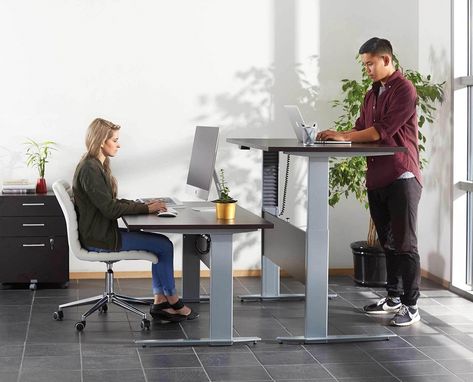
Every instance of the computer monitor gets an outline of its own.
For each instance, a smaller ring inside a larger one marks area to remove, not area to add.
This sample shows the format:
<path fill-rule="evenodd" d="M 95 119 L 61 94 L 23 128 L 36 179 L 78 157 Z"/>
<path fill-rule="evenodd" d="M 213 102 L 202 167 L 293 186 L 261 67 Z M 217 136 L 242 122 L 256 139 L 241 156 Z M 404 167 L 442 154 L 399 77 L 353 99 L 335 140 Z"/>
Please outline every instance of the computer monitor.
<path fill-rule="evenodd" d="M 187 184 L 199 199 L 207 200 L 209 195 L 210 190 L 215 171 L 215 165 L 218 143 L 219 127 L 197 126 L 195 132 L 189 169 L 187 180 Z"/>

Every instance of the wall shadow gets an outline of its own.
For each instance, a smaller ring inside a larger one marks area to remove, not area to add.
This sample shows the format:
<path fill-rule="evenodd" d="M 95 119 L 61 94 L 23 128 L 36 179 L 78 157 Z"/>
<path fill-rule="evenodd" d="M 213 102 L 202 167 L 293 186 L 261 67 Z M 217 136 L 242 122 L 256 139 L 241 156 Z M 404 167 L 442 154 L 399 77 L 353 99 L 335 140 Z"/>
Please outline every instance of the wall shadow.
<path fill-rule="evenodd" d="M 242 151 L 236 146 L 225 141 L 230 137 L 265 137 L 280 138 L 294 137 L 283 104 L 297 104 L 304 108 L 314 108 L 317 100 L 318 88 L 310 78 L 311 74 L 309 70 L 318 64 L 318 57 L 312 56 L 303 62 L 296 62 L 296 1 L 275 1 L 273 6 L 274 28 L 274 62 L 266 67 L 253 66 L 235 72 L 233 82 L 237 84 L 236 90 L 213 95 L 203 94 L 198 97 L 198 102 L 202 112 L 195 117 L 196 124 L 213 119 L 221 127 L 217 168 L 224 168 L 231 187 L 233 182 L 235 191 L 232 196 L 239 200 L 240 205 L 258 214 L 261 209 L 261 152 L 257 150 Z M 245 257 L 245 251 L 260 242 L 260 234 L 246 235 L 244 239 L 235 241 L 235 260 Z M 301 190 L 297 190 L 288 197 L 288 204 L 293 205 L 305 201 L 305 195 Z M 291 184 L 298 184 L 304 176 L 293 170 L 297 179 L 291 179 Z M 283 159 L 280 172 L 285 170 L 285 159 Z M 254 266 L 258 265 L 260 259 L 256 259 Z"/>

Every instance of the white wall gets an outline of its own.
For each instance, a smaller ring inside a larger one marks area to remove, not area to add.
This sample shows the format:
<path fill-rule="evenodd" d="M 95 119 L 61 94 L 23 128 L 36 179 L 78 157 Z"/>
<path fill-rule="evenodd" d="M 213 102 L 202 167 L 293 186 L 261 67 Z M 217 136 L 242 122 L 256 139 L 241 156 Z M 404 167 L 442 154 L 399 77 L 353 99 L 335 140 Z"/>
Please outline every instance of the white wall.
<path fill-rule="evenodd" d="M 424 180 L 424 187 L 419 209 L 418 233 L 422 268 L 444 280 L 450 281 L 451 266 L 452 224 L 452 191 L 453 173 L 452 151 L 453 127 L 452 123 L 451 74 L 452 67 L 451 52 L 451 25 L 450 21 L 451 7 L 450 0 L 419 0 L 419 49 L 418 53 L 419 69 L 423 74 L 432 74 L 432 80 L 438 83 L 445 81 L 445 99 L 435 114 L 435 123 L 422 129 L 427 138 L 427 158 L 429 162 L 423 172 Z"/>
<path fill-rule="evenodd" d="M 428 40 L 435 53 L 440 55 L 437 42 L 421 31 L 419 20 L 425 25 L 417 7 L 428 8 L 428 1 L 377 1 L 375 10 L 371 0 L 324 0 L 226 0 L 183 0 L 168 2 L 117 0 L 111 1 L 35 0 L 2 0 L 0 4 L 0 45 L 3 51 L 0 67 L 1 92 L 0 99 L 0 179 L 24 177 L 36 178 L 36 174 L 24 166 L 22 143 L 27 136 L 37 140 L 52 139 L 59 143 L 61 150 L 54 154 L 46 174 L 48 184 L 61 177 L 71 180 L 74 167 L 84 150 L 83 137 L 88 124 L 95 116 L 102 116 L 122 125 L 120 155 L 113 160 L 113 170 L 118 179 L 121 197 L 129 197 L 171 194 L 189 200 L 184 187 L 194 128 L 196 124 L 222 126 L 217 167 L 226 169 L 234 195 L 242 206 L 258 213 L 260 202 L 260 152 L 241 151 L 225 142 L 227 137 L 288 137 L 291 133 L 281 105 L 298 102 L 305 118 L 327 128 L 338 115 L 329 102 L 339 96 L 341 78 L 359 78 L 360 72 L 355 56 L 360 45 L 370 37 L 378 36 L 390 39 L 404 67 L 417 69 L 420 60 L 420 44 Z M 355 201 L 347 200 L 331 210 L 331 268 L 345 268 L 353 266 L 348 243 L 366 237 L 367 213 Z M 293 158 L 287 215 L 296 225 L 305 225 L 305 160 Z M 236 244 L 236 269 L 259 268 L 259 234 L 241 235 Z M 448 0 L 438 0 L 428 25 L 433 29 L 447 18 L 442 13 Z M 71 261 L 71 271 L 102 269 L 93 265 Z M 149 269 L 147 264 L 129 263 L 118 269 Z M 180 237 L 172 236 L 178 254 L 180 247 Z M 433 195 L 433 203 L 440 203 L 439 195 Z M 176 268 L 180 270 L 180 256 L 176 256 Z M 445 249 L 443 242 L 437 246 L 442 253 Z M 304 79 L 315 87 L 309 89 Z M 442 65 L 435 74 L 441 76 Z M 285 168 L 281 165 L 281 179 Z"/>
<path fill-rule="evenodd" d="M 227 137 L 241 135 L 266 136 L 284 133 L 285 125 L 274 126 L 274 99 L 292 101 L 300 85 L 295 83 L 294 92 L 285 86 L 294 76 L 294 65 L 312 54 L 317 46 L 317 24 L 312 23 L 316 7 L 313 1 L 279 1 L 251 1 L 185 0 L 169 2 L 119 0 L 101 1 L 46 0 L 42 2 L 5 0 L 0 3 L 0 45 L 3 51 L 0 66 L 1 93 L 0 98 L 0 179 L 36 177 L 35 172 L 25 167 L 23 159 L 25 137 L 55 140 L 61 149 L 52 157 L 45 174 L 50 186 L 58 177 L 71 180 L 74 168 L 84 150 L 85 129 L 93 118 L 102 116 L 122 125 L 120 155 L 113 160 L 113 170 L 119 181 L 119 189 L 121 197 L 131 197 L 173 194 L 185 200 L 189 198 L 184 186 L 195 124 L 222 126 L 217 167 L 226 168 L 233 194 L 241 205 L 257 212 L 260 198 L 260 170 L 257 152 L 240 152 L 236 146 L 225 143 Z M 236 245 L 236 269 L 259 267 L 259 235 L 240 235 Z M 100 269 L 88 263 L 77 263 L 72 260 L 71 271 Z M 142 264 L 131 263 L 120 266 L 124 269 L 150 268 Z M 176 235 L 174 239 L 179 253 L 180 240 Z M 272 84 L 276 70 L 279 82 Z M 180 269 L 180 255 L 175 266 Z"/>

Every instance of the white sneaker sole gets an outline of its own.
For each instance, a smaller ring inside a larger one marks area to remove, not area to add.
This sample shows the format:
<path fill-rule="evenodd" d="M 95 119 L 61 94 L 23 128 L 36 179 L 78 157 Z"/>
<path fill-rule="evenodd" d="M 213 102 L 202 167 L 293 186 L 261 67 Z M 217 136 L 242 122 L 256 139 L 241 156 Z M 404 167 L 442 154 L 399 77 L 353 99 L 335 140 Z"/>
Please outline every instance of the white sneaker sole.
<path fill-rule="evenodd" d="M 415 323 L 420 321 L 420 315 L 415 316 L 410 322 L 402 323 L 396 323 L 393 319 L 390 323 L 391 326 L 404 327 L 409 326 Z"/>
<path fill-rule="evenodd" d="M 399 310 L 399 309 L 388 311 L 367 311 L 363 309 L 363 312 L 367 314 L 374 315 L 381 315 L 396 314 Z"/>

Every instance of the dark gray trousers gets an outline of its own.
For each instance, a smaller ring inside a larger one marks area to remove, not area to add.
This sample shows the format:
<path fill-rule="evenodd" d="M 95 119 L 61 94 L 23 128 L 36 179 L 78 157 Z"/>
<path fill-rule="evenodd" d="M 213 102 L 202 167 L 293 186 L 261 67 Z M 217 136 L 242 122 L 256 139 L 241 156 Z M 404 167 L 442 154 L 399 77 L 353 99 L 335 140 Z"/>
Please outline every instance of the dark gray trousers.
<path fill-rule="evenodd" d="M 379 240 L 386 254 L 387 288 L 388 297 L 400 297 L 403 304 L 408 305 L 415 305 L 419 296 L 420 278 L 420 259 L 417 247 L 417 236 L 416 232 L 418 204 L 421 196 L 422 188 L 416 178 L 399 179 L 386 187 L 368 191 L 368 197 L 371 216 L 375 224 Z"/>

